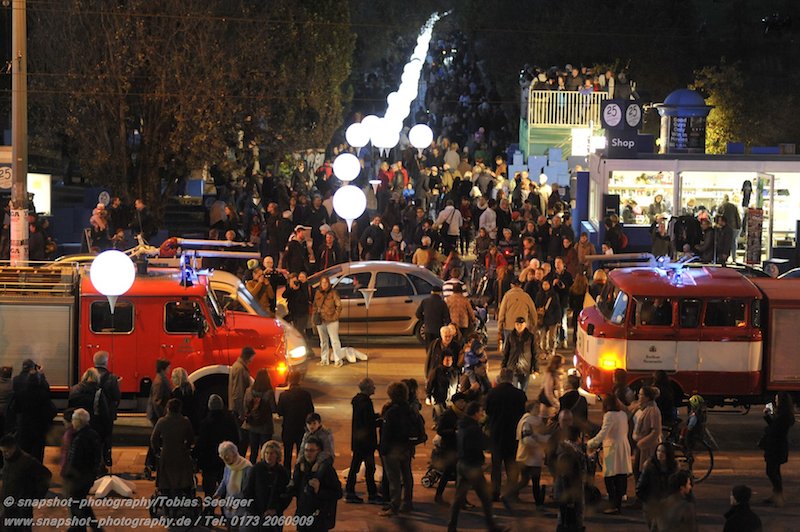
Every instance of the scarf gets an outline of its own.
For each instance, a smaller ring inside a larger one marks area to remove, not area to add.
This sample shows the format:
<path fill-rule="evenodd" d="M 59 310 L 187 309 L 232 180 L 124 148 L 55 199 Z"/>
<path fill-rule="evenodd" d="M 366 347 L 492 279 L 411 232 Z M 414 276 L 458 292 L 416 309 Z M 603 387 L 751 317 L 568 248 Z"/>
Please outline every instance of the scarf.
<path fill-rule="evenodd" d="M 399 243 L 403 241 L 403 236 L 402 232 L 399 232 L 391 231 L 390 236 L 392 240 Z"/>
<path fill-rule="evenodd" d="M 241 492 L 242 488 L 242 482 L 245 470 L 249 467 L 251 467 L 251 463 L 242 456 L 238 456 L 237 461 L 233 464 L 228 466 L 230 473 L 226 487 L 228 496 L 232 496 Z"/>

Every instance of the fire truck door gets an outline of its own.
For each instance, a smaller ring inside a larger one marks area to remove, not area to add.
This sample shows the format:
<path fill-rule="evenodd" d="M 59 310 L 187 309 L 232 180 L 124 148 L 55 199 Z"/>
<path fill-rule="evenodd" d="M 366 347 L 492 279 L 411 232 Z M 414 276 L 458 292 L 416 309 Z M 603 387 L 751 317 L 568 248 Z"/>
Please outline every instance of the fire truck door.
<path fill-rule="evenodd" d="M 194 370 L 205 365 L 205 357 L 213 355 L 211 350 L 206 351 L 205 347 L 208 331 L 210 326 L 202 310 L 202 306 L 197 301 L 183 300 L 167 302 L 164 307 L 164 330 L 161 347 L 163 353 L 171 362 L 173 368 L 178 366 L 183 367 L 190 373 Z"/>
<path fill-rule="evenodd" d="M 700 349 L 701 335 L 700 322 L 702 307 L 702 301 L 697 299 L 679 299 L 678 304 L 677 355 L 677 369 L 681 375 L 680 381 L 685 391 L 690 392 L 697 389 L 698 372 L 700 363 Z"/>
<path fill-rule="evenodd" d="M 105 298 L 101 300 L 87 301 L 83 304 L 88 306 L 89 327 L 82 332 L 82 338 L 80 372 L 94 366 L 93 357 L 96 352 L 101 350 L 110 352 L 109 369 L 120 378 L 120 385 L 123 392 L 138 391 L 137 367 L 138 353 L 142 352 L 141 346 L 136 344 L 143 333 L 136 306 L 133 301 L 120 299 L 116 303 L 112 316 L 108 302 Z M 153 371 L 152 367 L 145 371 Z"/>
<path fill-rule="evenodd" d="M 628 331 L 627 346 L 627 368 L 631 371 L 637 371 L 650 372 L 656 370 L 664 370 L 673 373 L 677 368 L 677 332 L 674 326 L 674 302 L 671 298 L 633 297 L 634 306 Z"/>

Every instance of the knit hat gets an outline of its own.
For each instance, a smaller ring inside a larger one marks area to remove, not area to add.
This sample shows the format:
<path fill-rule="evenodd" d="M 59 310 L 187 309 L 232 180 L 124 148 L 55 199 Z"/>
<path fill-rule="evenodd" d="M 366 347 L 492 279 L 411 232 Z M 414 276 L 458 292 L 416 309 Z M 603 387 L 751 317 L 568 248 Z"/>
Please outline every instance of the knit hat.
<path fill-rule="evenodd" d="M 223 410 L 224 406 L 224 402 L 220 395 L 216 394 L 211 394 L 208 400 L 208 410 L 213 411 L 218 411 Z"/>
<path fill-rule="evenodd" d="M 259 261 L 256 259 L 251 259 L 247 261 L 247 266 L 248 270 L 255 270 L 259 265 Z"/>

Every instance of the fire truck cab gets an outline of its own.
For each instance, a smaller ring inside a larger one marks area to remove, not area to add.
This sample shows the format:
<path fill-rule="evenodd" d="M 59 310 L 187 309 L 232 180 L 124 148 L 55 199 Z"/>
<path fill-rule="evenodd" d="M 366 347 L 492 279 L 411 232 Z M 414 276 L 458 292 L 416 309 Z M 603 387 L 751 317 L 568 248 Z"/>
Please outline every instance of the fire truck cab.
<path fill-rule="evenodd" d="M 227 379 L 229 368 L 236 360 L 245 346 L 254 347 L 256 355 L 250 367 L 252 376 L 262 367 L 267 369 L 274 386 L 284 386 L 290 368 L 304 362 L 305 353 L 290 360 L 286 347 L 286 337 L 279 321 L 271 318 L 222 310 L 209 287 L 207 276 L 198 275 L 188 284 L 185 275 L 138 276 L 130 290 L 117 300 L 112 314 L 108 299 L 95 290 L 87 273 L 74 265 L 56 264 L 43 267 L 23 268 L 0 267 L 0 340 L 4 347 L 3 365 L 13 366 L 16 373 L 25 358 L 32 358 L 42 366 L 54 392 L 65 392 L 78 381 L 85 370 L 93 366 L 93 354 L 102 349 L 111 353 L 109 369 L 119 377 L 123 398 L 122 409 L 144 410 L 157 359 L 169 359 L 172 367 L 184 367 L 196 388 L 199 401 L 216 392 L 227 400 Z"/>
<path fill-rule="evenodd" d="M 628 383 L 635 387 L 651 380 L 655 370 L 664 370 L 669 375 L 677 398 L 699 393 L 711 404 L 759 404 L 765 402 L 768 390 L 780 389 L 777 381 L 769 375 L 771 350 L 765 347 L 765 336 L 771 332 L 775 348 L 792 336 L 795 347 L 800 336 L 796 329 L 765 319 L 765 303 L 781 292 L 780 288 L 762 289 L 760 284 L 769 285 L 772 279 L 749 279 L 733 269 L 709 266 L 688 268 L 635 267 L 613 269 L 594 306 L 584 309 L 580 317 L 574 362 L 585 389 L 594 394 L 611 392 L 614 370 L 621 368 L 628 371 Z M 794 381 L 785 385 L 797 389 L 799 371 L 794 371 Z M 783 304 L 797 310 L 800 301 L 789 304 L 784 299 Z M 773 367 L 776 360 L 785 360 L 785 356 L 772 359 Z M 785 378 L 785 363 L 780 378 Z"/>

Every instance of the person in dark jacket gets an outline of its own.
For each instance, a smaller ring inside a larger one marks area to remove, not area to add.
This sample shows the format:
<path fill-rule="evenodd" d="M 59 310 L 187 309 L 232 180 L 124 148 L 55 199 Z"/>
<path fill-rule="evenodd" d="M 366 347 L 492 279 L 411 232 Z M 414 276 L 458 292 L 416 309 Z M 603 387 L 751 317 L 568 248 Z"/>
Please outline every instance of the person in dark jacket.
<path fill-rule="evenodd" d="M 51 423 L 57 412 L 50 398 L 50 386 L 40 366 L 30 359 L 23 360 L 21 373 L 14 378 L 12 386 L 13 391 L 12 402 L 9 408 L 9 416 L 13 418 L 12 426 L 16 426 L 16 433 L 18 444 L 21 449 L 40 461 L 43 462 L 46 435 L 50 428 Z"/>
<path fill-rule="evenodd" d="M 457 367 L 453 367 L 453 356 L 449 353 L 444 353 L 441 364 L 431 370 L 425 389 L 425 395 L 433 406 L 433 422 L 438 423 L 440 417 L 447 408 L 447 402 L 455 391 L 458 384 L 458 377 L 460 372 Z"/>
<path fill-rule="evenodd" d="M 316 438 L 311 436 L 307 441 L 302 455 L 295 466 L 293 476 L 287 490 L 289 496 L 297 498 L 296 517 L 313 517 L 312 524 L 305 526 L 299 526 L 297 530 L 318 531 L 332 530 L 336 524 L 337 501 L 342 497 L 342 488 L 336 472 L 329 460 L 318 459 L 323 444 Z"/>
<path fill-rule="evenodd" d="M 386 249 L 387 245 L 387 238 L 386 233 L 381 226 L 381 218 L 377 216 L 373 218 L 372 222 L 362 233 L 360 239 L 362 250 L 361 256 L 363 260 L 381 260 Z"/>
<path fill-rule="evenodd" d="M 571 426 L 566 429 L 567 437 L 558 444 L 554 470 L 554 497 L 559 506 L 557 530 L 572 531 L 584 530 L 583 524 L 584 502 L 584 486 L 587 470 L 587 463 L 586 456 L 581 447 L 581 432 L 577 427 Z"/>
<path fill-rule="evenodd" d="M 90 426 L 90 413 L 81 407 L 73 411 L 72 424 L 75 431 L 72 439 L 64 470 L 65 495 L 70 498 L 70 516 L 74 519 L 86 519 L 92 531 L 98 529 L 98 523 L 92 508 L 88 501 L 88 495 L 99 472 L 99 467 L 101 463 L 102 449 L 101 437 Z M 82 526 L 70 526 L 70 532 L 86 529 L 86 524 Z"/>
<path fill-rule="evenodd" d="M 90 367 L 84 373 L 79 383 L 75 385 L 70 389 L 68 401 L 68 408 L 75 409 L 84 408 L 90 415 L 89 425 L 104 442 L 110 432 L 113 421 L 107 399 L 102 396 L 102 391 L 98 394 L 101 389 L 99 384 L 100 376 L 96 369 Z"/>
<path fill-rule="evenodd" d="M 440 328 L 450 323 L 450 316 L 449 309 L 442 296 L 442 288 L 438 286 L 434 286 L 431 291 L 431 294 L 421 302 L 416 311 L 416 316 L 418 320 L 422 321 L 424 329 L 424 336 L 426 348 L 429 348 L 433 341 L 440 337 Z M 430 368 L 426 368 L 426 377 Z"/>
<path fill-rule="evenodd" d="M 158 420 L 165 415 L 167 403 L 171 396 L 171 386 L 170 381 L 167 375 L 171 364 L 169 360 L 165 359 L 158 359 L 156 362 L 156 375 L 152 383 L 146 411 L 147 418 L 154 427 Z M 157 466 L 156 460 L 152 447 L 149 447 L 147 455 L 145 459 L 145 478 L 150 479 Z"/>
<path fill-rule="evenodd" d="M 715 238 L 716 234 L 709 219 L 705 218 L 700 221 L 701 231 L 701 239 L 699 244 L 695 245 L 694 250 L 700 257 L 702 263 L 714 263 L 716 249 Z"/>
<path fill-rule="evenodd" d="M 411 510 L 413 492 L 413 478 L 410 465 L 412 458 L 413 447 L 410 428 L 416 420 L 418 415 L 409 404 L 409 394 L 408 387 L 403 382 L 392 382 L 386 390 L 390 400 L 382 415 L 383 422 L 380 441 L 380 450 L 384 465 L 384 473 L 387 477 L 389 485 L 390 504 L 381 511 L 380 516 L 391 517 L 402 511 L 406 512 Z M 402 485 L 405 493 L 400 493 Z"/>
<path fill-rule="evenodd" d="M 656 403 L 661 413 L 662 420 L 662 424 L 669 427 L 675 420 L 677 416 L 677 410 L 675 404 L 675 399 L 673 389 L 668 376 L 664 370 L 655 370 L 653 380 L 653 386 L 658 389 L 659 394 L 656 399 Z"/>
<path fill-rule="evenodd" d="M 636 492 L 637 500 L 641 503 L 648 528 L 651 529 L 656 518 L 663 508 L 665 499 L 669 496 L 669 477 L 678 470 L 678 465 L 675 459 L 672 445 L 665 443 L 661 443 L 657 446 L 655 454 L 646 462 L 636 484 Z"/>
<path fill-rule="evenodd" d="M 375 411 L 371 397 L 375 392 L 375 385 L 373 379 L 365 378 L 359 382 L 359 393 L 354 396 L 351 401 L 353 410 L 352 415 L 351 443 L 352 457 L 346 483 L 346 502 L 351 503 L 363 503 L 363 499 L 355 493 L 355 486 L 357 475 L 363 462 L 365 468 L 365 480 L 367 487 L 369 504 L 376 504 L 382 502 L 378 494 L 375 478 L 375 452 L 377 448 L 377 430 L 379 418 Z"/>
<path fill-rule="evenodd" d="M 280 462 L 282 454 L 282 448 L 280 443 L 274 440 L 270 440 L 263 445 L 259 451 L 259 460 L 251 469 L 245 486 L 243 490 L 243 499 L 251 502 L 247 509 L 248 514 L 259 518 L 259 525 L 256 529 L 261 532 L 278 532 L 282 530 L 282 526 L 267 526 L 263 518 L 269 518 L 273 516 L 282 516 L 289 502 L 287 495 L 287 490 L 290 479 L 289 473 Z"/>
<path fill-rule="evenodd" d="M 451 405 L 441 416 L 436 426 L 437 434 L 440 438 L 439 449 L 440 463 L 435 466 L 442 474 L 436 489 L 435 500 L 436 504 L 445 504 L 443 497 L 444 490 L 448 482 L 456 479 L 456 467 L 458 455 L 457 438 L 456 434 L 459 420 L 463 417 L 467 404 L 466 395 L 458 391 L 451 397 Z"/>
<path fill-rule="evenodd" d="M 497 380 L 497 385 L 487 394 L 486 403 L 486 410 L 490 432 L 492 463 L 491 477 L 492 481 L 493 499 L 498 500 L 501 494 L 502 469 L 505 469 L 507 479 L 505 491 L 510 492 L 516 488 L 518 475 L 516 459 L 517 442 L 516 437 L 516 428 L 519 421 L 525 412 L 526 393 L 512 385 L 513 371 L 507 367 L 500 370 Z"/>
<path fill-rule="evenodd" d="M 44 499 L 50 485 L 51 473 L 42 463 L 22 449 L 13 435 L 7 434 L 0 439 L 0 448 L 4 461 L 4 466 L 2 472 L 2 488 L 0 492 L 2 499 L 2 515 L 3 519 L 24 518 L 32 519 L 33 515 L 33 507 L 29 505 L 20 505 L 15 502 L 24 499 Z M 11 532 L 31 531 L 33 526 L 11 526 L 7 524 L 2 529 Z"/>
<path fill-rule="evenodd" d="M 311 228 L 300 225 L 296 225 L 294 237 L 290 238 L 286 246 L 285 254 L 283 258 L 283 268 L 291 273 L 298 273 L 302 271 L 308 271 L 313 258 L 313 250 L 309 250 L 311 241 L 308 232 Z"/>
<path fill-rule="evenodd" d="M 300 457 L 302 452 L 301 445 L 306 428 L 305 423 L 306 418 L 309 414 L 314 412 L 314 406 L 311 394 L 300 386 L 301 374 L 293 372 L 288 376 L 289 388 L 280 395 L 277 405 L 277 413 L 283 418 L 282 437 L 284 448 L 284 465 L 287 469 L 291 468 L 293 447 L 297 449 L 297 456 Z"/>
<path fill-rule="evenodd" d="M 288 284 L 284 292 L 284 297 L 286 300 L 288 313 L 287 318 L 302 335 L 307 341 L 306 334 L 309 323 L 309 313 L 311 298 L 310 290 L 307 281 L 306 273 L 302 272 L 299 274 L 290 274 L 288 280 Z"/>
<path fill-rule="evenodd" d="M 722 532 L 762 532 L 762 524 L 760 518 L 750 509 L 750 502 L 752 494 L 752 490 L 746 485 L 737 485 L 732 488 L 730 499 L 731 499 L 731 508 L 724 515 L 726 521 Z"/>
<path fill-rule="evenodd" d="M 424 372 L 426 379 L 434 369 L 440 366 L 445 355 L 451 355 L 456 361 L 460 348 L 455 339 L 455 327 L 447 325 L 440 328 L 439 330 L 441 337 L 434 339 L 427 348 Z"/>
<path fill-rule="evenodd" d="M 110 429 L 103 442 L 104 450 L 104 460 L 107 467 L 112 466 L 112 453 L 113 423 L 117 418 L 117 412 L 121 398 L 121 394 L 118 376 L 108 370 L 108 363 L 110 355 L 107 351 L 99 351 L 94 354 L 93 360 L 94 364 L 94 368 L 98 373 L 100 377 L 99 382 L 109 406 L 111 420 Z"/>
<path fill-rule="evenodd" d="M 167 414 L 157 422 L 151 435 L 151 446 L 155 454 L 159 457 L 156 486 L 163 495 L 174 497 L 185 496 L 193 491 L 194 479 L 194 467 L 191 457 L 191 448 L 194 442 L 194 436 L 190 421 L 181 414 L 181 402 L 177 399 L 170 399 L 167 404 Z"/>
<path fill-rule="evenodd" d="M 187 371 L 183 368 L 177 367 L 172 370 L 170 378 L 172 387 L 170 398 L 175 398 L 181 401 L 182 408 L 181 412 L 192 424 L 193 430 L 196 430 L 199 424 L 197 417 L 197 410 L 195 402 L 195 391 L 194 386 L 189 379 Z"/>
<path fill-rule="evenodd" d="M 766 473 L 772 485 L 772 495 L 763 502 L 779 507 L 783 505 L 783 486 L 781 472 L 781 465 L 787 462 L 789 449 L 788 434 L 791 427 L 795 422 L 794 411 L 794 406 L 791 396 L 786 392 L 780 392 L 775 397 L 774 406 L 766 405 L 764 417 L 767 424 L 760 445 L 764 452 L 764 457 L 766 465 Z"/>
<path fill-rule="evenodd" d="M 554 354 L 557 347 L 557 329 L 562 317 L 560 300 L 555 291 L 551 288 L 551 284 L 546 278 L 542 282 L 542 286 L 534 301 L 536 309 L 544 314 L 539 325 L 539 350 L 546 353 Z"/>
<path fill-rule="evenodd" d="M 202 474 L 202 486 L 205 496 L 212 496 L 223 477 L 224 465 L 218 454 L 219 445 L 225 441 L 230 441 L 238 446 L 239 440 L 239 431 L 238 424 L 231 411 L 226 410 L 222 397 L 217 394 L 212 394 L 209 398 L 207 406 L 208 414 L 199 424 L 198 437 L 192 453 L 198 468 Z"/>
<path fill-rule="evenodd" d="M 457 440 L 458 457 L 457 466 L 457 484 L 455 497 L 451 505 L 448 532 L 455 532 L 457 528 L 459 513 L 466 500 L 466 496 L 470 490 L 474 490 L 481 501 L 488 531 L 497 529 L 492 512 L 492 502 L 489 491 L 489 486 L 483 473 L 484 451 L 487 441 L 480 424 L 483 414 L 483 410 L 479 402 L 473 402 L 466 406 L 464 416 L 458 421 Z"/>
<path fill-rule="evenodd" d="M 588 419 L 588 400 L 580 394 L 580 378 L 576 375 L 568 375 L 567 380 L 568 390 L 559 399 L 560 411 L 567 410 L 571 411 L 573 418 L 573 424 L 581 429 L 584 434 L 590 434 L 590 427 Z"/>
<path fill-rule="evenodd" d="M 526 393 L 530 375 L 537 370 L 535 341 L 534 336 L 528 329 L 528 325 L 524 317 L 518 317 L 515 321 L 513 332 L 507 337 L 507 341 L 503 345 L 503 358 L 501 368 L 509 368 L 513 373 L 512 383 L 522 391 Z"/>

